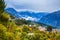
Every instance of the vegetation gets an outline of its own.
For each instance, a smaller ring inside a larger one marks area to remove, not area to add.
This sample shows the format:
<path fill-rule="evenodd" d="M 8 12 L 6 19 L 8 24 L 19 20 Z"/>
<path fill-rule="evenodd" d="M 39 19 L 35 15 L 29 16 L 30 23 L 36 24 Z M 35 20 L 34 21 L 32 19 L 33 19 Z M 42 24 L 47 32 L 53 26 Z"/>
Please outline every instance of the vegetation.
<path fill-rule="evenodd" d="M 3 11 L 4 13 L 5 4 L 4 0 L 0 0 L 0 15 Z"/>
<path fill-rule="evenodd" d="M 52 26 L 48 26 L 46 27 L 47 31 L 50 31 L 51 33 L 52 29 Z"/>
<path fill-rule="evenodd" d="M 31 24 L 31 22 L 24 19 L 16 19 L 15 21 L 16 25 L 18 25 L 29 24 L 27 25 Z"/>
<path fill-rule="evenodd" d="M 52 32 L 51 33 L 52 28 L 49 26 L 48 25 L 47 30 L 50 31 L 50 32 L 42 31 L 39 30 L 37 26 L 36 27 L 34 26 L 29 26 L 30 22 L 27 21 L 22 19 L 20 21 L 20 19 L 16 21 L 12 20 L 8 20 L 11 18 L 9 14 L 4 11 L 5 5 L 4 4 L 4 0 L 0 0 L 0 40 L 60 40 L 60 33 L 58 32 Z M 14 16 L 13 19 L 15 18 Z M 21 24 L 21 25 L 20 26 L 20 24 Z M 36 24 L 35 23 L 35 25 L 36 25 Z"/>

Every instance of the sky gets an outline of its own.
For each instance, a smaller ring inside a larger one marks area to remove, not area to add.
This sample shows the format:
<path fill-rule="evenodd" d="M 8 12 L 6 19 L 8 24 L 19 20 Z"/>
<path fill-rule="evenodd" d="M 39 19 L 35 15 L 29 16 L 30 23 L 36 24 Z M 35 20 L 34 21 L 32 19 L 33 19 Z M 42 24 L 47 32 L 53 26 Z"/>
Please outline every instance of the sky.
<path fill-rule="evenodd" d="M 51 12 L 55 11 L 60 10 L 60 0 L 5 0 L 6 6 L 7 4 L 6 8 L 13 8 L 17 10 L 18 11 L 23 10 L 27 10 L 40 11 L 47 12 Z"/>

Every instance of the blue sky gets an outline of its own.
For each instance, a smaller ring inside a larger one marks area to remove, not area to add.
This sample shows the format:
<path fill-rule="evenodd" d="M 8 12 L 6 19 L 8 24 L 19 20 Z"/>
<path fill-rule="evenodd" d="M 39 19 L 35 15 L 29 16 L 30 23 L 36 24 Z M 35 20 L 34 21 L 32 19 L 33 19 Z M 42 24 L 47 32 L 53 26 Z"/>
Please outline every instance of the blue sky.
<path fill-rule="evenodd" d="M 53 11 L 60 10 L 60 0 L 5 0 L 6 4 L 7 4 L 6 8 L 13 8 L 19 11 L 20 10 L 25 9 L 37 11 L 38 11 L 51 12 Z"/>

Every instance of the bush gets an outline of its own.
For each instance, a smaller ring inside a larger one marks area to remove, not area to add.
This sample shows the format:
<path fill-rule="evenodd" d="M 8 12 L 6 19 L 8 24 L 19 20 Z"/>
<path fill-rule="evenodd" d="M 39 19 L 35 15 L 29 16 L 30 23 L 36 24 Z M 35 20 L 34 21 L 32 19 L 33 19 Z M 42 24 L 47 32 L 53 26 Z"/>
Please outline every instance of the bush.
<path fill-rule="evenodd" d="M 15 22 L 10 22 L 10 23 L 7 28 L 8 30 L 8 32 L 15 32 L 16 28 L 17 28 Z"/>
<path fill-rule="evenodd" d="M 14 34 L 9 32 L 5 32 L 5 40 L 15 40 Z"/>
<path fill-rule="evenodd" d="M 1 14 L 3 15 L 0 16 L 0 20 L 3 22 L 5 22 L 9 21 L 10 16 L 5 12 Z"/>
<path fill-rule="evenodd" d="M 27 25 L 23 25 L 22 31 L 25 32 L 29 33 L 27 32 L 29 32 L 29 27 Z"/>
<path fill-rule="evenodd" d="M 0 24 L 0 40 L 5 40 L 5 33 L 7 30 L 7 29 L 4 25 Z"/>
<path fill-rule="evenodd" d="M 9 20 L 10 16 L 5 12 L 4 13 L 3 12 L 1 16 L 0 14 L 0 23 L 6 26 L 9 24 Z"/>

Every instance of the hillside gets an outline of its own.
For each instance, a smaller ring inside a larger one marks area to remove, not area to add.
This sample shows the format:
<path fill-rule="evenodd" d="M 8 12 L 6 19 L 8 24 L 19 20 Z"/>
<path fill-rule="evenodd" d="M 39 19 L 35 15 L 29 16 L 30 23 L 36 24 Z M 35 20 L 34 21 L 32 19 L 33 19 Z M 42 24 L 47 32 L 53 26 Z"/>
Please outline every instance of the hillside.
<path fill-rule="evenodd" d="M 57 12 L 52 12 L 52 13 L 45 16 L 41 18 L 40 22 L 45 24 L 53 26 L 53 27 L 60 28 L 60 11 L 55 11 Z"/>

